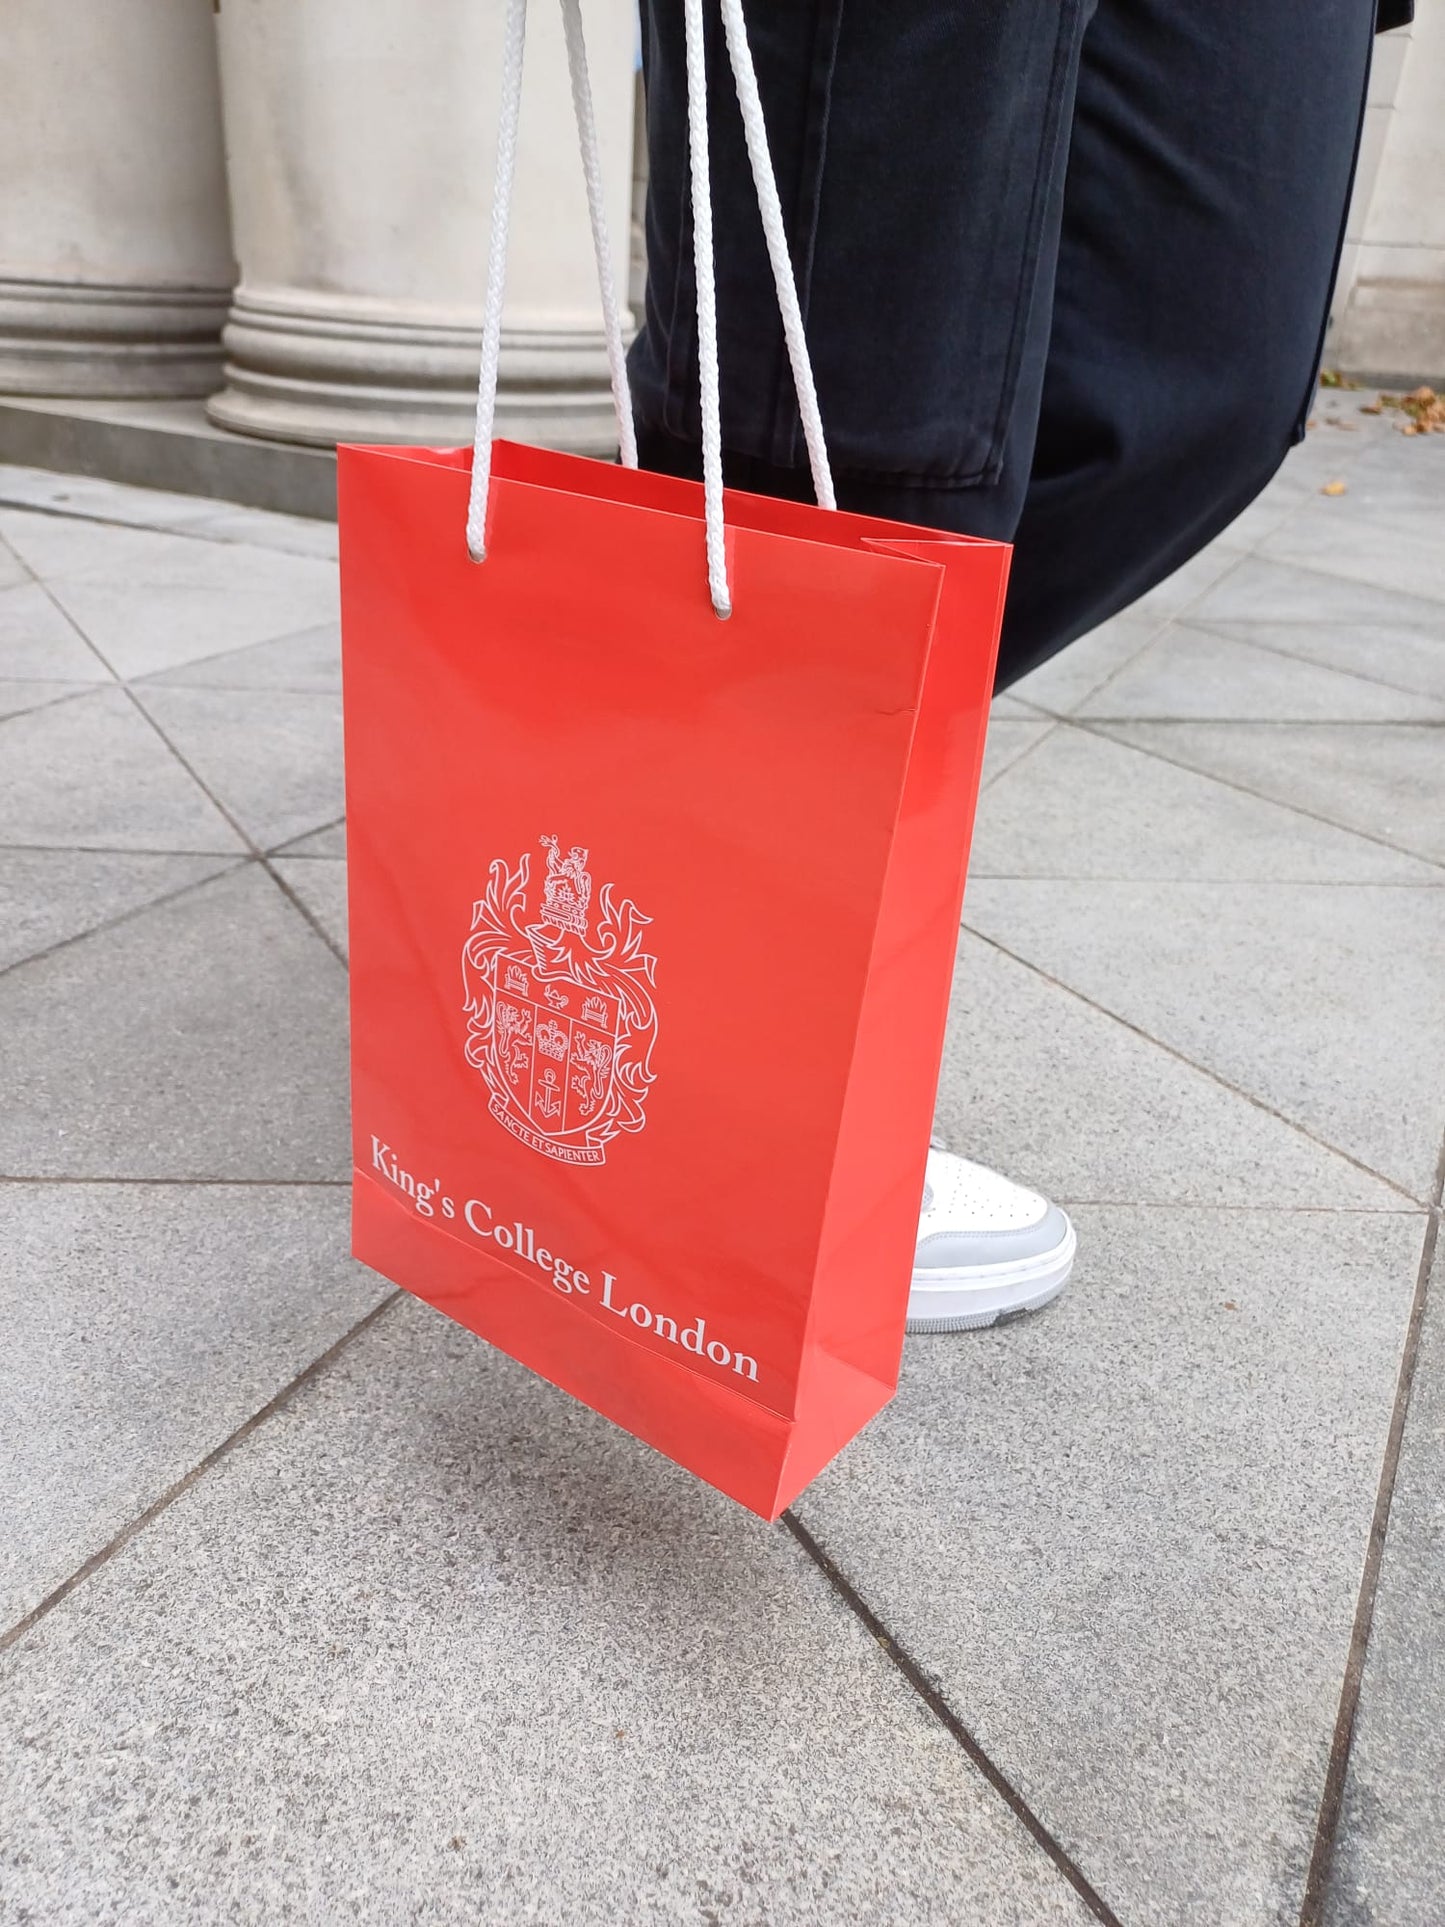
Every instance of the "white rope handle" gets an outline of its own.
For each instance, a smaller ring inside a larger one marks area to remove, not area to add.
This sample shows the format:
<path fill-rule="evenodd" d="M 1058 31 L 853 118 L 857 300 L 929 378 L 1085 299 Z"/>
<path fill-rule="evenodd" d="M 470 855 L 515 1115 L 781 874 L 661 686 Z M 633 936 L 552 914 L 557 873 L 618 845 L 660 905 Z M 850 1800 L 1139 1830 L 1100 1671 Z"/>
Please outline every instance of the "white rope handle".
<path fill-rule="evenodd" d="M 685 29 L 689 149 L 701 399 L 702 450 L 708 580 L 714 610 L 721 620 L 731 616 L 732 608 L 726 558 L 721 437 L 720 387 L 705 65 L 705 37 L 702 0 L 685 0 Z"/>
<path fill-rule="evenodd" d="M 727 571 L 722 470 L 720 386 L 708 131 L 703 0 L 684 0 L 690 165 L 700 373 L 707 562 L 710 597 L 720 619 L 732 613 Z M 829 510 L 836 502 L 801 312 L 741 0 L 720 0 L 727 47 L 743 120 L 746 144 L 768 251 L 817 502 Z M 508 0 L 505 34 L 492 226 L 466 541 L 473 561 L 484 561 L 510 210 L 517 154 L 527 0 Z M 606 228 L 600 157 L 579 0 L 560 0 L 601 298 L 610 375 L 623 464 L 637 467 L 637 453 L 620 313 Z"/>
<path fill-rule="evenodd" d="M 468 551 L 474 563 L 486 560 L 486 527 L 497 394 L 509 224 L 519 127 L 527 0 L 509 0 L 506 18 L 491 233 L 466 534 Z"/>
<path fill-rule="evenodd" d="M 621 315 L 606 223 L 605 200 L 597 129 L 588 69 L 580 0 L 562 0 L 562 14 L 575 116 L 577 124 L 603 314 L 611 386 L 618 429 L 621 465 L 635 469 L 639 464 Z"/>
<path fill-rule="evenodd" d="M 526 0 L 508 0 L 505 35 L 492 229 L 467 524 L 467 545 L 474 562 L 485 560 L 492 445 L 499 377 L 500 348 L 511 203 L 519 136 L 521 88 L 525 46 Z M 609 371 L 623 465 L 636 468 L 638 460 L 622 324 L 607 233 L 599 147 L 579 0 L 561 0 L 564 33 L 603 314 Z"/>
<path fill-rule="evenodd" d="M 720 0 L 730 63 L 739 100 L 749 158 L 791 367 L 817 505 L 828 510 L 836 509 L 836 499 L 793 267 L 774 172 L 754 64 L 740 0 Z"/>

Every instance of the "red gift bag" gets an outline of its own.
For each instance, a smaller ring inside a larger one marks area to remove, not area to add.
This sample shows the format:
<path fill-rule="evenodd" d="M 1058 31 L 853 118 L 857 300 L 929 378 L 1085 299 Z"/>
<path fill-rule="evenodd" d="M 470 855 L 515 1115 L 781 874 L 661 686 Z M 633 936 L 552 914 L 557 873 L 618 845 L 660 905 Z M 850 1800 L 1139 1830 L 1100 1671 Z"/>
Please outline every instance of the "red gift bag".
<path fill-rule="evenodd" d="M 486 560 L 474 561 L 465 540 L 473 463 L 466 451 L 348 447 L 340 456 L 357 1256 L 770 1520 L 893 1393 L 1009 550 L 827 510 L 729 493 L 721 543 L 732 614 L 719 621 L 704 565 L 704 486 L 498 442 L 487 487 Z"/>

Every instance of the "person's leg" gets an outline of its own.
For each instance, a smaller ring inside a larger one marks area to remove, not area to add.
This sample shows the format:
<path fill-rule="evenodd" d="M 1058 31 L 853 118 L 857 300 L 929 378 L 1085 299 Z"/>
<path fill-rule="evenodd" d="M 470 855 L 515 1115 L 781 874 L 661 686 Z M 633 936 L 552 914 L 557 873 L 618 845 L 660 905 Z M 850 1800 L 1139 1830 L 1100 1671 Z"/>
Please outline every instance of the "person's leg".
<path fill-rule="evenodd" d="M 1043 375 L 1079 45 L 1095 0 L 748 0 L 749 25 L 839 496 L 845 505 L 920 523 L 948 520 L 965 500 L 972 532 L 1010 536 L 1023 504 Z M 725 472 L 735 485 L 806 499 L 811 491 L 738 112 L 715 13 L 708 52 Z M 695 477 L 701 470 L 682 10 L 678 0 L 650 0 L 644 45 L 650 157 L 647 320 L 630 358 L 643 465 Z M 1063 1287 L 1073 1261 L 1074 1233 L 1065 1215 L 1037 1194 L 936 1147 L 929 1154 L 908 1329 L 939 1331 L 992 1324 L 1000 1315 L 1044 1304 Z"/>
<path fill-rule="evenodd" d="M 971 532 L 1010 537 L 1023 504 L 1043 378 L 1079 48 L 1096 0 L 748 0 L 747 17 L 833 467 L 843 506 L 951 527 L 965 502 Z M 810 488 L 768 262 L 716 5 L 709 5 L 709 99 L 724 447 L 728 480 L 763 492 L 806 497 Z M 646 320 L 630 359 L 643 465 L 695 476 L 701 471 L 682 8 L 677 0 L 648 0 L 644 51 L 650 167 Z"/>
<path fill-rule="evenodd" d="M 774 0 L 751 21 L 841 505 L 906 521 L 1017 540 L 999 675 L 1000 688 L 1145 590 L 1214 534 L 1260 489 L 1281 460 L 1307 404 L 1344 217 L 1367 71 L 1373 0 L 1277 0 L 1273 9 L 1206 10 L 1175 0 L 897 0 L 886 8 L 847 7 L 844 0 Z M 737 485 L 806 498 L 809 491 L 738 120 L 714 48 L 712 105 L 726 468 Z M 1048 1301 L 1066 1280 L 1075 1244 L 1067 1219 L 1039 1195 L 937 1149 L 930 1157 L 909 1328 L 954 1330 Z M 700 472 L 679 7 L 652 0 L 647 44 L 651 162 L 648 320 L 633 354 L 642 460 L 675 473 Z"/>
<path fill-rule="evenodd" d="M 1141 595 L 1221 531 L 1267 483 L 1302 430 L 1314 386 L 1352 182 L 1373 35 L 1374 0 L 1274 0 L 1268 8 L 1235 3 L 1202 8 L 1187 0 L 1102 0 L 1086 38 L 1075 108 L 1049 350 L 1029 491 L 1018 527 L 998 686 L 1003 686 Z"/>
<path fill-rule="evenodd" d="M 900 0 L 868 9 L 837 0 L 775 0 L 748 13 L 843 507 L 1017 542 L 998 675 L 1000 689 L 1146 590 L 1209 540 L 1260 490 L 1286 454 L 1308 403 L 1342 233 L 1368 71 L 1374 0 L 1290 0 L 1202 9 L 1184 0 Z M 729 479 L 769 493 L 810 494 L 738 117 L 720 44 L 712 50 L 712 106 L 724 416 Z M 700 472 L 680 13 L 674 0 L 651 0 L 647 36 L 650 160 L 648 313 L 632 358 L 643 462 L 686 475 Z"/>

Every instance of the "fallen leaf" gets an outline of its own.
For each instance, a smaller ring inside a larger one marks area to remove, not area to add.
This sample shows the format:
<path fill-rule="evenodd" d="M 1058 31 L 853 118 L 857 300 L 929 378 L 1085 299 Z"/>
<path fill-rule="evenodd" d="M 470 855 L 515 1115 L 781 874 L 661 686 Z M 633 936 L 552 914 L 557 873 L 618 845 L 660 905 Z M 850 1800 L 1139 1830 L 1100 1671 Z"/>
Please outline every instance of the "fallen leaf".
<path fill-rule="evenodd" d="M 1224 1301 L 1223 1308 L 1227 1310 L 1234 1311 L 1238 1311 L 1238 1304 L 1234 1301 Z"/>
<path fill-rule="evenodd" d="M 1381 403 L 1360 405 L 1359 412 L 1369 415 L 1378 416 L 1383 413 L 1383 407 Z"/>
<path fill-rule="evenodd" d="M 1406 417 L 1400 432 L 1407 435 L 1445 433 L 1445 399 L 1428 386 L 1423 385 L 1407 395 L 1380 394 L 1380 407 L 1398 411 Z"/>
<path fill-rule="evenodd" d="M 1319 378 L 1321 387 L 1348 390 L 1354 390 L 1358 389 L 1359 384 L 1347 377 L 1337 370 L 1323 370 Z"/>
<path fill-rule="evenodd" d="M 1335 479 L 1325 484 L 1320 491 L 1324 496 L 1337 497 L 1346 493 L 1347 485 L 1343 479 Z"/>

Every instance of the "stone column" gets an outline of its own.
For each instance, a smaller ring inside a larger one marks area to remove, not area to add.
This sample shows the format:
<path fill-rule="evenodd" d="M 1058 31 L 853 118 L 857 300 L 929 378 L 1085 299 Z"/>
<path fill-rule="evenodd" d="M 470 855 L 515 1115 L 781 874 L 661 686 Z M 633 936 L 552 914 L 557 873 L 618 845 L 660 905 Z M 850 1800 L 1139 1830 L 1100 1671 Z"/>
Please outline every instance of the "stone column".
<path fill-rule="evenodd" d="M 0 57 L 0 391 L 71 396 L 199 396 L 215 389 L 220 364 L 219 334 L 233 281 L 220 136 L 214 31 L 210 7 L 194 0 L 3 0 Z"/>
<path fill-rule="evenodd" d="M 220 51 L 229 182 L 241 277 L 226 330 L 226 386 L 208 405 L 215 422 L 254 435 L 324 445 L 338 440 L 461 443 L 471 439 L 494 159 L 504 0 L 221 0 Z M 615 447 L 599 304 L 557 0 L 532 0 L 502 358 L 499 433 L 599 454 Z M 584 13 L 619 285 L 625 292 L 635 37 L 634 0 L 585 0 Z"/>
<path fill-rule="evenodd" d="M 1346 370 L 1381 382 L 1445 382 L 1445 9 L 1437 0 L 1420 6 L 1413 26 L 1380 37 L 1357 187 L 1336 303 L 1336 326 L 1328 346 L 1328 357 Z"/>

